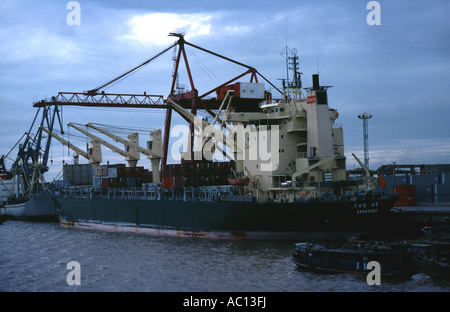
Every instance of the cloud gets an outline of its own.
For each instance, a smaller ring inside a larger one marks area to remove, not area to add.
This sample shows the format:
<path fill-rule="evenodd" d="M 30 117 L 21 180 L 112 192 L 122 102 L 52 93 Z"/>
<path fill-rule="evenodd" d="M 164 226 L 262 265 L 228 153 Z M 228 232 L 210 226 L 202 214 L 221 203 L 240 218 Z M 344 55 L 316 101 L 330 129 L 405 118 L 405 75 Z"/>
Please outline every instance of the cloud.
<path fill-rule="evenodd" d="M 188 40 L 194 37 L 211 34 L 211 23 L 213 18 L 213 14 L 202 14 L 204 13 L 192 14 L 162 13 L 147 13 L 149 14 L 137 15 L 131 17 L 127 24 L 129 27 L 129 32 L 119 37 L 119 39 L 126 40 L 130 40 L 140 44 L 146 45 L 150 44 L 162 46 L 167 45 L 174 42 L 173 37 L 168 37 L 168 33 L 181 31 L 186 34 L 185 38 Z"/>
<path fill-rule="evenodd" d="M 78 53 L 79 49 L 75 43 L 68 39 L 51 33 L 47 29 L 41 28 L 26 29 L 21 28 L 17 29 L 12 29 L 2 30 L 0 33 L 1 42 L 9 42 L 9 44 L 5 44 L 0 50 L 0 55 L 3 55 L 3 62 L 21 62 L 30 60 L 34 62 L 38 61 L 51 60 L 52 63 L 59 62 L 70 62 L 74 60 L 74 55 Z M 8 39 L 11 33 L 15 33 L 15 38 L 13 41 Z"/>
<path fill-rule="evenodd" d="M 428 138 L 426 139 L 413 138 L 409 139 L 405 139 L 389 140 L 369 146 L 370 169 L 375 169 L 384 164 L 389 164 L 395 162 L 399 164 L 411 164 L 434 163 L 448 163 L 450 158 L 450 141 L 446 138 Z M 351 146 L 346 146 L 348 151 L 347 158 L 347 168 L 359 167 L 359 166 L 350 153 L 355 153 L 362 161 L 364 153 L 361 149 L 353 151 L 350 150 Z"/>

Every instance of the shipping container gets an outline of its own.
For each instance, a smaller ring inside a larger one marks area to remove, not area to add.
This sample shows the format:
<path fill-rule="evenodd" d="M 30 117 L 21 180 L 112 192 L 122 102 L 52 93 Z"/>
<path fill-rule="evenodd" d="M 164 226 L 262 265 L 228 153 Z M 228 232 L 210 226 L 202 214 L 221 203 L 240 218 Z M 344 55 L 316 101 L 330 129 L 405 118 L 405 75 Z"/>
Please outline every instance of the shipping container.
<path fill-rule="evenodd" d="M 164 188 L 172 188 L 173 186 L 173 177 L 171 176 L 163 176 L 162 178 L 161 176 L 161 181 L 163 189 Z"/>
<path fill-rule="evenodd" d="M 142 187 L 142 184 L 145 183 L 145 177 L 143 176 L 139 176 L 141 177 L 136 177 L 136 187 Z"/>
<path fill-rule="evenodd" d="M 183 169 L 181 164 L 175 164 L 173 165 L 172 166 L 172 175 L 175 176 L 182 176 L 183 174 L 182 168 Z"/>
<path fill-rule="evenodd" d="M 101 181 L 102 177 L 96 177 L 98 176 L 94 177 L 93 178 L 93 187 L 96 188 L 101 188 Z"/>
<path fill-rule="evenodd" d="M 213 162 L 206 162 L 205 165 L 205 176 L 206 174 L 210 175 L 214 175 L 215 173 L 215 163 Z"/>
<path fill-rule="evenodd" d="M 439 175 L 437 174 L 423 174 L 419 175 L 412 175 L 412 182 L 411 184 L 419 185 L 423 185 L 438 184 L 439 182 Z"/>
<path fill-rule="evenodd" d="M 450 184 L 437 184 L 439 185 L 435 185 L 434 196 L 434 201 L 437 202 L 450 202 Z"/>
<path fill-rule="evenodd" d="M 416 197 L 414 196 L 399 196 L 399 198 L 395 204 L 395 206 L 399 207 L 412 206 L 416 206 L 417 202 L 416 201 Z"/>
<path fill-rule="evenodd" d="M 116 187 L 126 188 L 127 186 L 127 178 L 125 177 L 119 177 L 118 179 L 117 177 Z"/>
<path fill-rule="evenodd" d="M 112 188 L 117 187 L 117 178 L 109 178 L 108 176 L 108 187 Z"/>
<path fill-rule="evenodd" d="M 431 195 L 432 189 L 432 185 L 416 185 L 416 196 L 429 195 Z"/>
<path fill-rule="evenodd" d="M 218 185 L 229 185 L 228 178 L 229 177 L 223 176 L 219 176 L 221 175 L 217 176 L 216 183 Z"/>
<path fill-rule="evenodd" d="M 125 167 L 123 170 L 123 177 L 134 177 L 136 174 L 136 172 L 134 168 L 132 167 Z"/>
<path fill-rule="evenodd" d="M 180 175 L 187 176 L 193 176 L 194 174 L 194 164 L 192 163 L 185 163 L 181 164 L 181 170 L 182 174 Z"/>
<path fill-rule="evenodd" d="M 205 176 L 201 175 L 203 176 L 197 176 L 197 174 L 194 178 L 194 186 L 205 186 L 206 184 L 205 180 Z"/>
<path fill-rule="evenodd" d="M 194 172 L 195 176 L 203 176 L 205 173 L 205 163 L 201 162 L 199 163 L 195 163 Z"/>
<path fill-rule="evenodd" d="M 152 171 L 146 170 L 145 169 L 143 179 L 143 183 L 152 183 L 153 181 Z"/>
<path fill-rule="evenodd" d="M 93 173 L 92 168 L 90 164 L 81 164 L 76 165 L 64 165 L 63 168 L 63 180 L 67 181 L 71 181 L 71 185 L 92 185 L 92 181 Z"/>
<path fill-rule="evenodd" d="M 442 180 L 444 181 L 440 183 L 445 184 L 450 184 L 450 173 L 444 173 L 443 176 Z"/>
<path fill-rule="evenodd" d="M 112 168 L 108 168 L 108 178 L 117 178 L 118 176 L 118 174 L 117 167 L 110 167 Z"/>
<path fill-rule="evenodd" d="M 135 167 L 135 176 L 140 177 L 144 175 L 144 167 Z"/>
<path fill-rule="evenodd" d="M 183 176 L 174 176 L 173 178 L 173 182 L 174 188 L 184 188 L 184 180 Z"/>
<path fill-rule="evenodd" d="M 172 172 L 172 165 L 168 164 L 164 165 L 162 165 L 161 168 L 161 176 L 164 177 L 168 177 L 173 175 Z"/>
<path fill-rule="evenodd" d="M 127 187 L 136 187 L 136 177 L 127 177 L 126 179 L 127 183 Z"/>
<path fill-rule="evenodd" d="M 117 169 L 117 176 L 120 177 L 126 177 L 125 173 L 126 167 L 124 166 L 118 166 Z"/>
<path fill-rule="evenodd" d="M 109 179 L 105 177 L 102 177 L 100 180 L 101 189 L 102 188 L 108 188 L 109 186 Z"/>
<path fill-rule="evenodd" d="M 100 166 L 99 165 L 96 169 L 96 176 L 100 177 L 107 176 L 108 174 L 108 166 L 104 165 Z"/>
<path fill-rule="evenodd" d="M 234 98 L 251 99 L 255 99 L 264 100 L 265 96 L 264 84 L 260 83 L 238 82 L 231 85 L 227 85 L 217 89 L 216 92 L 217 96 L 217 100 L 221 101 L 224 99 L 226 94 L 228 90 L 235 90 Z"/>
<path fill-rule="evenodd" d="M 184 187 L 193 187 L 195 183 L 194 177 L 192 176 L 183 176 L 183 181 Z"/>
<path fill-rule="evenodd" d="M 394 185 L 393 188 L 393 192 L 400 196 L 415 196 L 416 194 L 416 186 L 414 185 Z"/>

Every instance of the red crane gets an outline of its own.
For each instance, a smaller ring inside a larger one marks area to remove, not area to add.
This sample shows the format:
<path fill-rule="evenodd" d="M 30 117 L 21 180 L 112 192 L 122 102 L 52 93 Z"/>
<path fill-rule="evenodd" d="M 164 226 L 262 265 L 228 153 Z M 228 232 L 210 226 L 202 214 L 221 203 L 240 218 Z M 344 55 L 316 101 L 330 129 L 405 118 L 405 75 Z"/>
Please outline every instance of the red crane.
<path fill-rule="evenodd" d="M 33 103 L 33 107 L 40 107 L 52 105 L 65 105 L 91 107 L 117 107 L 140 108 L 162 108 L 166 109 L 166 113 L 163 143 L 163 152 L 162 165 L 166 165 L 172 114 L 172 108 L 164 102 L 164 95 L 134 94 L 122 94 L 106 93 L 101 90 L 115 82 L 129 75 L 135 71 L 151 62 L 174 47 L 178 45 L 178 49 L 170 92 L 168 97 L 186 109 L 190 109 L 192 114 L 197 115 L 197 109 L 203 109 L 213 116 L 215 116 L 213 109 L 218 109 L 221 102 L 218 98 L 207 98 L 207 96 L 214 92 L 218 93 L 235 81 L 247 75 L 250 75 L 250 82 L 258 83 L 258 79 L 257 74 L 272 86 L 276 90 L 282 94 L 282 92 L 263 76 L 254 68 L 219 54 L 185 41 L 183 34 L 175 33 L 171 33 L 168 35 L 179 38 L 175 43 L 156 55 L 112 80 L 94 89 L 84 92 L 58 92 L 57 96 Z M 210 54 L 246 68 L 243 73 L 199 96 L 199 95 L 194 83 L 185 49 L 185 44 L 194 48 Z M 189 80 L 191 91 L 183 93 L 176 93 L 176 79 L 181 59 L 183 58 Z M 235 108 L 244 111 L 249 111 L 258 110 L 260 100 L 254 101 L 247 99 L 240 102 L 238 98 Z M 192 136 L 194 129 L 194 125 L 190 121 L 190 133 Z M 189 148 L 191 152 L 193 148 L 193 143 L 191 139 Z"/>

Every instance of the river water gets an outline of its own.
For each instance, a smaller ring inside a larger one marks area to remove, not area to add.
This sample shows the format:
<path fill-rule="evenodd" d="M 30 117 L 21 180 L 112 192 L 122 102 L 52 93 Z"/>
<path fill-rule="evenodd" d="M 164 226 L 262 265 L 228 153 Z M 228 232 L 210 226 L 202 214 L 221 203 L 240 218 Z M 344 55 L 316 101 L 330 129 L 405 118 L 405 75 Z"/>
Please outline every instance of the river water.
<path fill-rule="evenodd" d="M 7 292 L 160 292 L 293 292 L 405 292 L 409 291 L 432 292 L 450 292 L 450 283 L 433 279 L 423 274 L 417 274 L 406 280 L 398 281 L 381 280 L 381 285 L 368 286 L 364 276 L 352 274 L 321 274 L 298 270 L 290 258 L 294 248 L 293 242 L 271 241 L 223 241 L 149 236 L 140 234 L 122 233 L 112 233 L 89 230 L 79 230 L 63 228 L 58 223 L 42 223 L 7 221 L 0 225 L 0 292 Z M 66 267 L 70 261 L 77 261 L 79 265 L 79 285 L 69 285 L 68 276 L 74 276 L 75 267 Z"/>

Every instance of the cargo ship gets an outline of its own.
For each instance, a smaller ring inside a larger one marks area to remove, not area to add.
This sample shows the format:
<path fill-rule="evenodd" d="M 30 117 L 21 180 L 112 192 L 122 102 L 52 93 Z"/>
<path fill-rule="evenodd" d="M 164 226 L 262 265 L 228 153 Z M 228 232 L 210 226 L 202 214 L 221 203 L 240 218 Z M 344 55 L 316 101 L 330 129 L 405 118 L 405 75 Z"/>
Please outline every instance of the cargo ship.
<path fill-rule="evenodd" d="M 294 80 L 283 80 L 282 98 L 275 99 L 256 78 L 257 71 L 246 65 L 251 76 L 250 82 L 236 82 L 232 80 L 214 89 L 216 98 L 199 97 L 196 89 L 180 94 L 175 92 L 176 74 L 180 59 L 186 59 L 183 35 L 177 35 L 179 48 L 171 94 L 161 102 L 146 103 L 144 107 L 161 107 L 167 110 L 163 143 L 161 130 L 152 132 L 146 149 L 139 147 L 131 138 L 124 140 L 125 151 L 116 151 L 127 156 L 128 165 L 102 165 L 99 150 L 103 140 L 89 134 L 93 140 L 88 154 L 79 152 L 88 159 L 93 169 L 92 184 L 74 183 L 51 187 L 61 224 L 67 227 L 190 237 L 229 239 L 311 239 L 345 240 L 358 236 L 379 226 L 398 198 L 376 191 L 376 182 L 368 176 L 361 180 L 347 180 L 342 126 L 337 123 L 338 111 L 328 106 L 328 87 L 319 85 L 319 75 L 312 75 L 313 87 L 303 88 L 295 52 L 289 59 L 293 63 Z M 168 136 L 172 111 L 176 111 L 190 124 L 191 134 L 187 150 L 182 153 L 178 164 L 167 164 Z M 118 99 L 118 95 L 101 92 L 97 89 L 70 96 L 63 92 L 51 100 L 34 103 L 39 107 L 51 105 L 80 105 L 85 106 L 106 105 L 106 97 Z M 146 154 L 151 161 L 151 171 L 135 165 L 138 158 L 132 152 Z M 198 102 L 214 117 L 212 122 L 195 116 Z M 143 107 L 142 100 L 133 107 Z M 135 97 L 121 106 L 129 105 Z M 195 141 L 201 148 L 194 149 Z M 57 137 L 55 133 L 47 131 L 51 135 Z M 95 128 L 91 123 L 85 125 Z"/>

